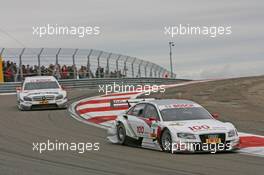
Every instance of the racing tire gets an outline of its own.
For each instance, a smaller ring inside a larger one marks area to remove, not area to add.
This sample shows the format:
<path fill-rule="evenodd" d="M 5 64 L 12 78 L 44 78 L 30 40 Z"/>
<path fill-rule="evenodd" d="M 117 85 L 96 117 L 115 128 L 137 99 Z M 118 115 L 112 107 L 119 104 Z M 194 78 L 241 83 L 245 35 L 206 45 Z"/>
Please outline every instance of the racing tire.
<path fill-rule="evenodd" d="M 118 143 L 122 145 L 126 145 L 127 143 L 128 138 L 126 134 L 126 130 L 124 125 L 121 123 L 117 125 L 117 133 Z"/>
<path fill-rule="evenodd" d="M 160 140 L 160 145 L 163 151 L 166 152 L 171 152 L 172 148 L 172 140 L 170 132 L 168 129 L 165 129 L 162 133 Z"/>

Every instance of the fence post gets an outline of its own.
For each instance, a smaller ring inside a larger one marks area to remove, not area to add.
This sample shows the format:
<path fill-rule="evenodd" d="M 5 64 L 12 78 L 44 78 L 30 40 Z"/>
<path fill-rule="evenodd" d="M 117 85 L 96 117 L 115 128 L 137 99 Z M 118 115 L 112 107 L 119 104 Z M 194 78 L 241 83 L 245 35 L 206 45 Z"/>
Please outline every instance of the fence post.
<path fill-rule="evenodd" d="M 159 67 L 159 74 L 158 72 L 159 79 L 161 77 L 162 67 Z"/>
<path fill-rule="evenodd" d="M 119 55 L 116 60 L 116 69 L 117 77 L 119 78 L 120 77 L 118 69 L 119 69 L 118 64 L 119 58 L 120 60 L 121 55 Z"/>
<path fill-rule="evenodd" d="M 159 76 L 159 69 L 160 69 L 158 65 L 156 65 L 156 78 L 160 77 Z"/>
<path fill-rule="evenodd" d="M 55 76 L 58 80 L 60 76 L 59 77 L 60 73 L 59 66 L 59 61 L 58 60 L 59 54 L 61 50 L 61 48 L 59 48 L 56 54 L 56 62 L 53 72 L 53 76 Z"/>
<path fill-rule="evenodd" d="M 131 64 L 132 72 L 132 77 L 134 78 L 135 77 L 134 74 L 134 64 L 136 60 L 136 58 L 134 58 Z"/>
<path fill-rule="evenodd" d="M 0 83 L 3 83 L 4 81 L 4 73 L 3 69 L 4 69 L 2 65 L 3 65 L 2 54 L 4 50 L 4 48 L 2 48 L 0 54 Z"/>
<path fill-rule="evenodd" d="M 90 77 L 93 78 L 93 76 L 92 72 L 90 68 L 90 57 L 93 51 L 93 49 L 91 49 L 87 57 L 87 69 L 89 78 L 88 76 L 89 79 Z"/>
<path fill-rule="evenodd" d="M 165 78 L 166 69 L 163 68 L 162 71 L 162 78 Z"/>
<path fill-rule="evenodd" d="M 125 76 L 126 78 L 127 76 L 127 63 L 129 56 L 127 56 L 124 63 L 124 68 L 123 73 Z"/>
<path fill-rule="evenodd" d="M 25 48 L 23 48 L 19 56 L 19 65 L 20 73 L 21 81 L 23 79 L 23 75 L 22 62 L 22 56 L 25 50 Z"/>
<path fill-rule="evenodd" d="M 56 54 L 56 65 L 58 65 L 58 57 L 61 50 L 61 49 L 60 47 Z"/>
<path fill-rule="evenodd" d="M 147 63 L 144 68 L 145 70 L 145 77 L 147 77 L 147 69 L 149 62 L 147 60 Z"/>
<path fill-rule="evenodd" d="M 143 60 L 141 60 L 141 61 L 138 68 L 138 73 L 137 77 L 141 77 L 141 66 L 143 62 Z"/>
<path fill-rule="evenodd" d="M 101 71 L 100 62 L 100 58 L 103 52 L 104 51 L 100 51 L 100 52 L 97 58 L 98 65 L 97 66 L 98 74 L 98 78 L 101 78 Z"/>
<path fill-rule="evenodd" d="M 78 49 L 75 49 L 74 53 L 73 53 L 72 57 L 73 61 L 72 59 L 73 63 L 74 75 L 74 79 L 77 79 L 77 68 L 75 62 L 75 57 L 78 51 Z"/>
<path fill-rule="evenodd" d="M 158 65 L 155 64 L 154 73 L 155 78 L 157 78 L 157 73 Z"/>
<path fill-rule="evenodd" d="M 160 71 L 160 68 L 157 64 L 157 78 L 159 78 L 159 77 L 160 73 L 159 75 Z"/>
<path fill-rule="evenodd" d="M 113 53 L 110 53 L 107 58 L 107 59 L 106 72 L 105 70 L 107 77 L 109 77 L 110 73 L 109 65 L 109 61 L 112 54 Z"/>
<path fill-rule="evenodd" d="M 39 77 L 41 74 L 41 70 L 40 61 L 40 57 L 44 49 L 45 48 L 42 48 L 39 53 L 38 56 L 38 73 Z"/>
<path fill-rule="evenodd" d="M 150 72 L 150 77 L 153 77 L 153 69 L 154 65 L 155 64 L 151 63 Z"/>
<path fill-rule="evenodd" d="M 2 57 L 3 52 L 5 48 L 2 48 L 0 53 L 0 57 Z"/>

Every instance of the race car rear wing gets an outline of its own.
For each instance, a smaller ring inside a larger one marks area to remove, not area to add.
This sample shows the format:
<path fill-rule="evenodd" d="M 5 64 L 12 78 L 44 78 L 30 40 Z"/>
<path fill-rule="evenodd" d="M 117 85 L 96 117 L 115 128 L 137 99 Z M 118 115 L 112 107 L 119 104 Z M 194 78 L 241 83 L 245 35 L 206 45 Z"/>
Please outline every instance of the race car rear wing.
<path fill-rule="evenodd" d="M 121 104 L 127 104 L 128 106 L 129 107 L 130 107 L 140 102 L 147 101 L 151 101 L 156 99 L 154 98 L 139 98 L 141 99 L 137 99 L 121 100 L 113 100 L 115 99 L 110 100 L 110 107 L 114 108 L 115 107 L 119 106 Z"/>

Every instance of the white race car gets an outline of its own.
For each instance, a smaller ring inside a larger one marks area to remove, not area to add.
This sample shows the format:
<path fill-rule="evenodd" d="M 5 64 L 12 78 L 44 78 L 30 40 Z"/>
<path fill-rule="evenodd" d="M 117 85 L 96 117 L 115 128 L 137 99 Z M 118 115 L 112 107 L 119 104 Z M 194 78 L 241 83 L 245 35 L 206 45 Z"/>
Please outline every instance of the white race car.
<path fill-rule="evenodd" d="M 194 102 L 187 100 L 165 99 L 161 100 L 149 100 L 151 101 L 144 100 L 131 107 L 125 113 L 118 116 L 114 123 L 114 127 L 108 129 L 108 138 L 111 142 L 125 145 L 130 144 L 141 146 L 144 144 L 154 144 L 161 150 L 172 153 L 179 152 L 209 152 L 214 153 L 217 151 L 231 151 L 239 149 L 239 139 L 237 131 L 233 124 L 216 120 L 217 115 L 212 115 L 200 105 Z M 120 101 L 113 101 L 112 104 L 120 104 Z"/>
<path fill-rule="evenodd" d="M 56 79 L 52 76 L 35 76 L 33 77 L 26 77 L 23 83 L 22 82 L 22 87 L 17 88 L 17 105 L 20 110 L 25 110 L 49 108 L 67 108 L 67 93 L 60 85 Z"/>

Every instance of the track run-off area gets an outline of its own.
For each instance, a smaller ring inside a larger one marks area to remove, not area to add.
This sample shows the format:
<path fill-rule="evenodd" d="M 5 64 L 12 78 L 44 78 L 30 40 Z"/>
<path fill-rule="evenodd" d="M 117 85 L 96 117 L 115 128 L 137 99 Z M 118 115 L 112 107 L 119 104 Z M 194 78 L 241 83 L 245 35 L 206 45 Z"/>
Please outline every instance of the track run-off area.
<path fill-rule="evenodd" d="M 121 98 L 126 99 L 135 98 L 142 94 L 137 93 L 103 95 L 98 94 L 97 90 L 75 90 L 69 93 L 70 105 L 69 110 L 18 111 L 16 107 L 16 99 L 15 95 L 8 95 L 0 96 L 0 109 L 1 113 L 0 118 L 0 174 L 23 174 L 27 175 L 34 174 L 102 174 L 173 174 L 216 174 L 263 174 L 264 168 L 264 162 L 260 152 L 263 150 L 263 138 L 261 133 L 249 130 L 243 130 L 240 134 L 246 148 L 242 149 L 239 153 L 197 154 L 170 154 L 155 150 L 118 145 L 109 143 L 106 138 L 106 131 L 104 128 L 109 127 L 117 114 L 127 109 L 121 107 L 114 111 L 107 107 L 109 99 L 115 98 Z M 71 151 L 56 151 L 40 153 L 32 150 L 32 143 L 49 140 L 47 139 L 68 142 L 96 142 L 100 143 L 100 149 L 97 151 L 89 151 L 82 154 Z M 189 82 L 189 84 L 178 84 L 173 87 L 168 88 L 166 92 L 175 89 L 196 86 L 199 84 L 207 84 L 212 82 Z M 245 127 L 243 123 L 230 120 L 237 126 Z M 261 125 L 264 119 L 256 122 Z M 258 84 L 252 88 L 258 88 Z M 249 135 L 244 133 L 254 133 Z M 251 148 L 255 148 L 254 153 Z"/>

